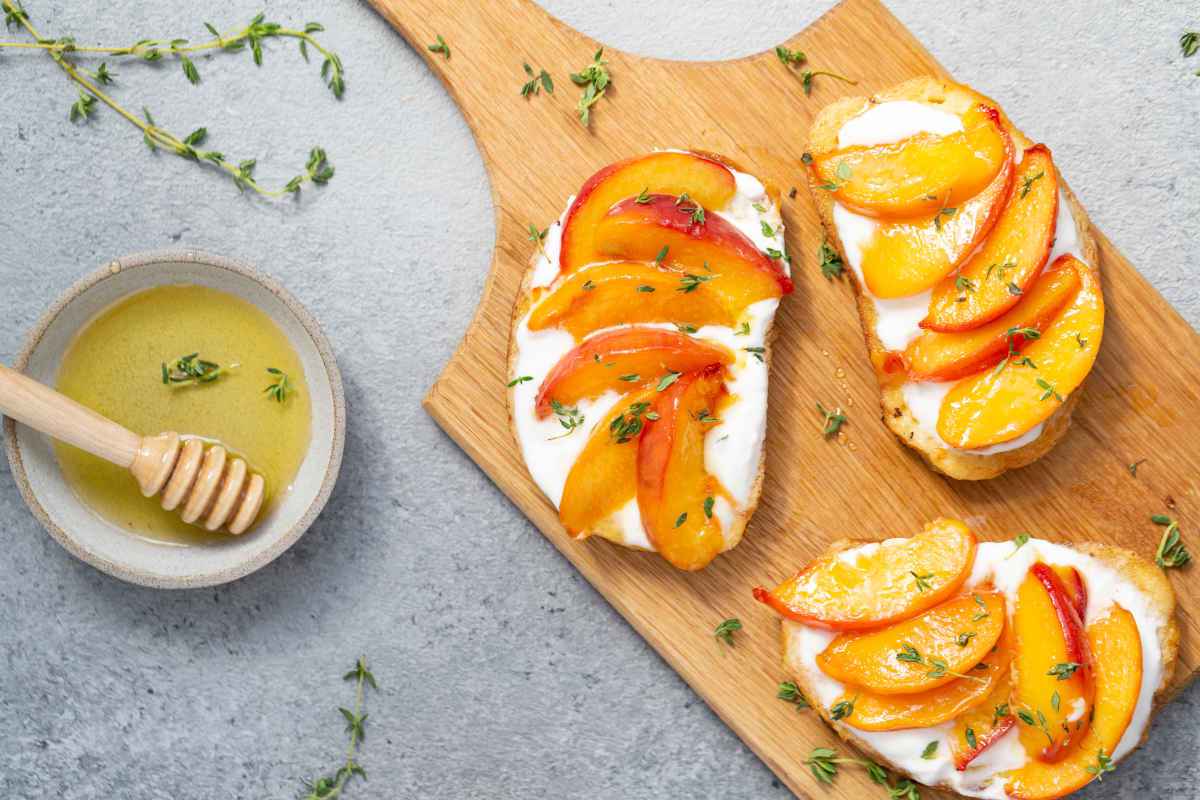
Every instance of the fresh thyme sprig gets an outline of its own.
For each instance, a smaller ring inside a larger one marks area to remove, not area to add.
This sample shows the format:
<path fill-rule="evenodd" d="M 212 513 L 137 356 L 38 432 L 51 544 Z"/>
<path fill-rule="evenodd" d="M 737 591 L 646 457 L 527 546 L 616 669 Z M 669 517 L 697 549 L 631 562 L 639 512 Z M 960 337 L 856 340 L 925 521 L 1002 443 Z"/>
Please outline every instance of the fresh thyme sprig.
<path fill-rule="evenodd" d="M 304 780 L 305 795 L 302 800 L 335 800 L 340 797 L 350 780 L 356 776 L 366 780 L 366 772 L 358 761 L 358 751 L 365 735 L 365 724 L 369 714 L 364 713 L 365 692 L 368 687 L 377 691 L 377 683 L 364 658 L 360 657 L 353 668 L 343 676 L 344 680 L 355 682 L 355 699 L 353 711 L 342 706 L 339 711 L 346 721 L 346 731 L 350 736 L 344 763 L 333 774 L 321 777 L 314 781 Z"/>
<path fill-rule="evenodd" d="M 200 165 L 211 165 L 225 172 L 240 190 L 249 189 L 264 197 L 280 197 L 297 193 L 305 183 L 323 185 L 333 178 L 335 171 L 322 147 L 312 148 L 304 172 L 294 177 L 280 190 L 268 190 L 254 178 L 256 160 L 231 161 L 221 151 L 200 149 L 209 132 L 203 127 L 182 138 L 159 126 L 146 108 L 140 117 L 99 87 L 113 84 L 113 75 L 104 61 L 96 71 L 85 70 L 73 59 L 82 55 L 104 55 L 133 58 L 148 62 L 157 62 L 169 57 L 178 60 L 187 79 L 194 84 L 200 81 L 199 71 L 189 54 L 210 51 L 236 51 L 249 48 L 255 63 L 261 65 L 263 58 L 262 42 L 269 39 L 288 38 L 299 40 L 301 54 L 308 61 L 310 46 L 324 56 L 320 74 L 334 96 L 340 99 L 345 91 L 345 71 L 339 56 L 322 45 L 313 35 L 325 29 L 318 23 L 310 22 L 301 29 L 287 28 L 259 14 L 245 27 L 226 34 L 220 33 L 212 24 L 204 23 L 213 39 L 194 44 L 185 39 L 144 39 L 126 47 L 78 46 L 73 37 L 46 38 L 34 27 L 19 0 L 0 0 L 7 27 L 20 25 L 36 40 L 32 43 L 0 42 L 0 48 L 36 49 L 45 51 L 80 89 L 79 97 L 71 107 L 68 116 L 71 121 L 87 122 L 95 112 L 96 102 L 103 103 L 140 131 L 148 148 L 154 152 L 159 148 Z"/>
<path fill-rule="evenodd" d="M 170 362 L 161 362 L 161 380 L 164 385 L 196 385 L 214 382 L 229 371 L 240 365 L 234 364 L 227 368 L 222 368 L 218 364 L 200 358 L 198 352 L 176 358 Z"/>
<path fill-rule="evenodd" d="M 446 60 L 450 60 L 452 55 L 450 46 L 446 42 L 442 36 L 439 33 L 436 37 L 436 42 L 428 45 L 427 49 L 431 52 L 443 54 Z"/>
<path fill-rule="evenodd" d="M 823 436 L 827 439 L 836 435 L 847 422 L 847 417 L 839 407 L 832 411 L 828 410 L 819 401 L 816 405 L 818 411 L 822 416 Z"/>
<path fill-rule="evenodd" d="M 1183 57 L 1188 58 L 1196 54 L 1200 49 L 1200 32 L 1196 31 L 1187 31 L 1182 34 L 1179 40 L 1180 47 Z M 1193 74 L 1200 76 L 1200 69 Z"/>
<path fill-rule="evenodd" d="M 1165 515 L 1157 514 L 1151 517 L 1151 521 L 1158 525 L 1166 528 L 1158 546 L 1155 560 L 1157 565 L 1164 569 L 1183 567 L 1191 561 L 1190 553 L 1182 542 L 1178 522 Z"/>
<path fill-rule="evenodd" d="M 551 406 L 552 410 L 565 432 L 554 437 L 552 439 L 562 438 L 571 434 L 584 423 L 584 415 L 579 411 L 578 407 L 568 407 L 557 400 L 551 400 Z"/>
<path fill-rule="evenodd" d="M 828 279 L 838 278 L 842 275 L 844 268 L 844 263 L 842 259 L 835 248 L 829 244 L 827 240 L 822 242 L 819 251 L 820 262 L 819 265 L 823 276 Z"/>
<path fill-rule="evenodd" d="M 526 74 L 529 79 L 522 86 L 520 94 L 523 97 L 539 94 L 543 87 L 549 95 L 554 93 L 554 86 L 552 78 L 546 70 L 542 69 L 539 73 L 535 73 L 532 67 L 527 63 L 523 63 L 523 68 Z"/>
<path fill-rule="evenodd" d="M 1115 767 L 1112 762 L 1111 757 L 1106 755 L 1103 748 L 1098 751 L 1096 764 L 1086 767 L 1086 771 L 1095 777 L 1097 781 L 1102 781 L 1104 773 L 1115 771 Z"/>
<path fill-rule="evenodd" d="M 583 92 L 577 104 L 577 111 L 580 121 L 584 127 L 589 127 L 591 109 L 606 93 L 607 89 L 611 84 L 611 76 L 607 67 L 608 62 L 603 58 L 603 47 L 594 54 L 592 62 L 579 72 L 570 74 L 570 79 L 578 86 L 583 87 Z"/>
<path fill-rule="evenodd" d="M 946 662 L 940 658 L 923 656 L 913 645 L 905 643 L 896 654 L 896 659 L 900 661 L 930 667 L 928 677 L 936 679 L 949 675 L 974 681 L 982 684 L 987 682 L 984 679 L 949 670 Z"/>
<path fill-rule="evenodd" d="M 866 768 L 872 781 L 879 785 L 888 786 L 889 775 L 884 768 L 872 761 L 858 758 L 840 757 L 834 749 L 826 747 L 818 747 L 813 749 L 803 763 L 808 766 L 818 781 L 831 785 L 838 772 L 838 765 L 857 765 Z"/>
<path fill-rule="evenodd" d="M 824 70 L 810 70 L 806 69 L 801 71 L 802 86 L 805 94 L 810 96 L 814 78 L 818 76 L 827 76 L 856 86 L 858 81 L 837 73 Z M 798 67 L 807 63 L 806 53 L 799 50 L 791 50 L 785 47 L 780 46 L 775 48 L 775 52 L 781 63 L 788 67 Z"/>
<path fill-rule="evenodd" d="M 295 391 L 295 389 L 288 375 L 283 371 L 273 367 L 269 367 L 265 370 L 276 379 L 264 389 L 264 393 L 271 399 L 281 404 L 284 404 L 289 395 Z"/>
<path fill-rule="evenodd" d="M 809 708 L 810 704 L 801 692 L 797 684 L 791 681 L 786 681 L 779 684 L 776 697 L 785 702 L 795 705 L 798 711 Z"/>
<path fill-rule="evenodd" d="M 730 618 L 721 622 L 714 630 L 714 635 L 717 640 L 721 641 L 730 646 L 734 646 L 734 633 L 741 630 L 743 626 L 739 618 Z"/>

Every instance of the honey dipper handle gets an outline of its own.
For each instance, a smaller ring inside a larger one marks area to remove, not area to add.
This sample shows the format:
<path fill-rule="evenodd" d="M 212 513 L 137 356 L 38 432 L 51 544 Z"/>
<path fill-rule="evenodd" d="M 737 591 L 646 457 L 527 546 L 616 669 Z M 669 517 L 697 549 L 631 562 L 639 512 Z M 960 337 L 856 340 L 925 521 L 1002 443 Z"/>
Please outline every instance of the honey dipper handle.
<path fill-rule="evenodd" d="M 133 464 L 139 452 L 141 437 L 46 386 L 5 366 L 0 364 L 0 412 L 47 435 L 70 444 L 117 465 L 127 468 Z"/>

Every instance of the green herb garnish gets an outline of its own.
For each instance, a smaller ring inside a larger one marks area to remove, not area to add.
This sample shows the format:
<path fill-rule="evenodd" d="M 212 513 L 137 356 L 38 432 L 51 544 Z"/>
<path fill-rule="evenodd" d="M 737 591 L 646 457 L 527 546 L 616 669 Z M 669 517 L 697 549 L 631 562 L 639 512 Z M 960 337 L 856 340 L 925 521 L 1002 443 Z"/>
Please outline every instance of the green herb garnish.
<path fill-rule="evenodd" d="M 376 679 L 368 668 L 365 659 L 360 657 L 353 668 L 343 676 L 344 680 L 355 682 L 355 698 L 353 710 L 342 707 L 338 709 L 346 723 L 346 731 L 350 736 L 344 762 L 334 773 L 315 779 L 304 780 L 305 795 L 302 800 L 330 800 L 341 797 L 346 786 L 355 776 L 366 780 L 366 773 L 358 761 L 358 752 L 365 735 L 365 725 L 368 715 L 364 711 L 366 688 L 378 689 Z"/>
<path fill-rule="evenodd" d="M 553 81 L 549 73 L 544 68 L 537 73 L 535 73 L 532 67 L 527 63 L 523 63 L 523 68 L 528 79 L 521 87 L 520 94 L 523 98 L 538 94 L 544 88 L 548 94 L 553 94 L 554 88 Z"/>
<path fill-rule="evenodd" d="M 847 417 L 839 407 L 832 411 L 828 410 L 818 401 L 816 407 L 818 411 L 823 417 L 822 426 L 822 431 L 823 435 L 826 439 L 836 435 L 847 422 Z"/>
<path fill-rule="evenodd" d="M 590 124 L 590 118 L 591 108 L 605 95 L 607 87 L 611 84 L 611 77 L 607 67 L 607 62 L 603 57 L 603 47 L 594 54 L 592 62 L 579 72 L 570 74 L 571 81 L 578 86 L 583 87 L 583 92 L 577 104 L 577 112 L 581 123 L 587 128 Z"/>
<path fill-rule="evenodd" d="M 734 645 L 733 637 L 734 633 L 741 630 L 743 626 L 740 620 L 736 618 L 729 618 L 720 623 L 714 630 L 714 636 L 719 640 L 730 646 Z"/>
<path fill-rule="evenodd" d="M 129 110 L 101 87 L 113 85 L 114 74 L 104 62 L 94 73 L 80 66 L 77 61 L 79 55 L 107 55 L 153 63 L 173 59 L 179 63 L 186 79 L 193 84 L 200 82 L 200 73 L 191 56 L 204 52 L 249 50 L 255 63 L 261 65 L 263 58 L 263 41 L 288 37 L 299 42 L 301 53 L 307 60 L 310 46 L 324 57 L 320 74 L 336 98 L 342 98 L 345 87 L 344 69 L 339 57 L 319 43 L 314 34 L 325 30 L 319 23 L 309 22 L 301 29 L 289 28 L 258 15 L 242 28 L 222 35 L 211 23 L 205 26 L 213 38 L 193 44 L 184 39 L 143 39 L 126 46 L 80 46 L 69 36 L 48 38 L 31 24 L 28 15 L 17 0 L 0 0 L 7 24 L 20 26 L 34 39 L 34 43 L 0 42 L 0 48 L 44 50 L 81 90 L 67 115 L 71 121 L 87 122 L 96 112 L 98 102 L 108 107 L 140 131 L 148 148 L 168 152 L 200 165 L 215 167 L 229 176 L 240 190 L 249 189 L 266 197 L 280 197 L 298 192 L 305 183 L 326 184 L 334 177 L 334 170 L 322 148 L 312 148 L 304 171 L 278 190 L 268 190 L 254 179 L 255 159 L 235 161 L 220 151 L 200 147 L 209 134 L 203 126 L 184 137 L 177 136 L 157 124 L 148 109 L 140 116 Z"/>
<path fill-rule="evenodd" d="M 1166 528 L 1158 546 L 1155 559 L 1157 565 L 1164 569 L 1182 567 L 1190 562 L 1190 554 L 1182 541 L 1178 523 L 1166 515 L 1156 514 L 1151 517 L 1151 521 L 1158 525 Z"/>
<path fill-rule="evenodd" d="M 200 358 L 198 352 L 180 357 L 169 363 L 163 362 L 161 366 L 161 380 L 164 385 L 194 385 L 210 383 L 215 381 L 230 370 L 236 368 L 236 363 L 227 369 L 221 368 L 218 364 Z"/>
<path fill-rule="evenodd" d="M 438 33 L 435 43 L 430 44 L 426 47 L 430 52 L 443 54 L 446 60 L 451 60 L 451 49 L 442 36 Z"/>
<path fill-rule="evenodd" d="M 276 379 L 264 389 L 264 393 L 271 399 L 281 404 L 284 404 L 289 395 L 293 393 L 295 389 L 288 375 L 283 371 L 273 367 L 269 367 L 265 370 Z"/>

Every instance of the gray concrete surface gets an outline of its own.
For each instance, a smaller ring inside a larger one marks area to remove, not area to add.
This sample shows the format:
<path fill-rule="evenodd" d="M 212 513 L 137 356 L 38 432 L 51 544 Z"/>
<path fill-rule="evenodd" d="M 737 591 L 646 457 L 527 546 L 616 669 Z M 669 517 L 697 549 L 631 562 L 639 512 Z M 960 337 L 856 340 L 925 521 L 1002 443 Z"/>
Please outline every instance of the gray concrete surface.
<path fill-rule="evenodd" d="M 215 147 L 260 158 L 261 175 L 285 179 L 313 143 L 326 146 L 339 171 L 332 185 L 292 205 L 243 201 L 226 181 L 171 158 L 147 156 L 138 137 L 107 111 L 85 127 L 65 121 L 75 93 L 47 58 L 0 52 L 0 360 L 10 361 L 35 317 L 77 276 L 118 254 L 173 245 L 201 247 L 247 259 L 280 278 L 317 314 L 333 342 L 345 376 L 351 415 L 343 477 L 323 518 L 291 552 L 252 578 L 215 590 L 169 594 L 126 586 L 72 559 L 34 523 L 0 464 L 0 791 L 3 798 L 284 798 L 341 756 L 344 735 L 336 707 L 350 701 L 339 675 L 365 652 L 382 685 L 372 698 L 363 760 L 371 779 L 348 793 L 353 798 L 763 798 L 788 796 L 769 773 L 421 412 L 419 400 L 466 327 L 483 281 L 494 231 L 486 179 L 475 147 L 452 102 L 413 52 L 363 3 L 25 0 L 48 34 L 117 42 L 153 35 L 201 36 L 204 18 L 223 24 L 250 17 L 262 6 L 282 20 L 321 19 L 348 69 L 349 94 L 335 104 L 291 47 L 270 46 L 261 71 L 244 55 L 200 60 L 204 84 L 191 89 L 172 68 L 118 65 L 120 96 L 181 131 L 207 124 Z M 955 74 L 997 96 L 1034 136 L 1048 142 L 1097 223 L 1194 325 L 1200 320 L 1200 296 L 1193 262 L 1200 249 L 1200 60 L 1181 61 L 1176 42 L 1181 29 L 1200 26 L 1200 8 L 1185 2 L 893 0 L 892 8 Z M 659 56 L 711 59 L 752 53 L 803 27 L 831 3 L 795 0 L 545 0 L 563 19 L 616 46 Z M 1086 798 L 1196 797 L 1200 774 L 1193 689 L 1162 715 L 1146 747 Z"/>

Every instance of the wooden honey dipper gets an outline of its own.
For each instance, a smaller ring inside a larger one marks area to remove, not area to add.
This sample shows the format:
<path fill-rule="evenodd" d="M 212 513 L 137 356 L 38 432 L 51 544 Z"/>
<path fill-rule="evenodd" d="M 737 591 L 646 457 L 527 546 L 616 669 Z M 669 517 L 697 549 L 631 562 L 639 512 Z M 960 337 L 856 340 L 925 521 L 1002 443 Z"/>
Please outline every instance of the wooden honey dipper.
<path fill-rule="evenodd" d="M 0 412 L 39 431 L 129 470 L 146 498 L 162 493 L 161 506 L 170 512 L 182 507 L 182 521 L 216 531 L 224 526 L 230 534 L 243 534 L 255 521 L 263 505 L 265 485 L 262 475 L 250 472 L 244 459 L 230 458 L 225 448 L 215 443 L 206 449 L 203 439 L 185 438 L 174 432 L 142 437 L 55 391 L 7 367 L 0 365 Z"/>

